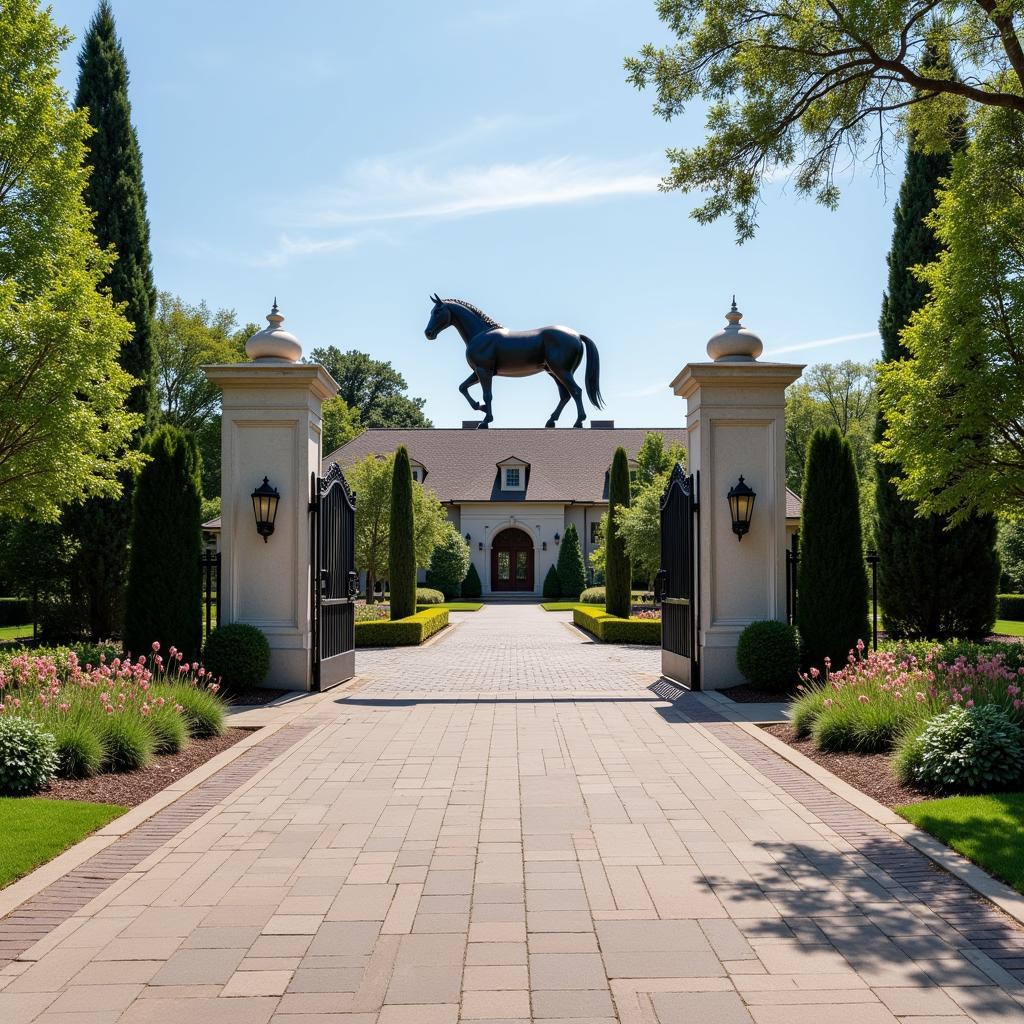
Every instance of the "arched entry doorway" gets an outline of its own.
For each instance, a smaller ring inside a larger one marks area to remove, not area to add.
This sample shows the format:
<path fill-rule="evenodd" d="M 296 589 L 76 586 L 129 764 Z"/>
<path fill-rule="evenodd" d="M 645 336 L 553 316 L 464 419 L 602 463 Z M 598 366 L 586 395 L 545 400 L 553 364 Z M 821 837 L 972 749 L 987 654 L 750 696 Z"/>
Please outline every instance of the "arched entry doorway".
<path fill-rule="evenodd" d="M 497 592 L 516 591 L 529 592 L 534 591 L 534 548 L 532 540 L 524 531 L 516 528 L 507 528 L 498 533 L 492 541 L 491 564 L 491 590 Z"/>

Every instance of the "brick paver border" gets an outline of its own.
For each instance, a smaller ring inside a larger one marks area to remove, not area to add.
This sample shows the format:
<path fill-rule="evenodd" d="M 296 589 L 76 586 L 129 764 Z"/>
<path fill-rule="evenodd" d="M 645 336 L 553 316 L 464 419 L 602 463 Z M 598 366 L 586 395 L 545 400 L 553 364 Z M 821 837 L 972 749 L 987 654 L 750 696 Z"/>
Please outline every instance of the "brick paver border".
<path fill-rule="evenodd" d="M 257 743 L 235 760 L 125 835 L 29 899 L 0 921 L 0 969 L 10 963 L 101 894 L 169 840 L 209 811 L 315 728 L 313 722 L 285 726 L 262 743 Z"/>

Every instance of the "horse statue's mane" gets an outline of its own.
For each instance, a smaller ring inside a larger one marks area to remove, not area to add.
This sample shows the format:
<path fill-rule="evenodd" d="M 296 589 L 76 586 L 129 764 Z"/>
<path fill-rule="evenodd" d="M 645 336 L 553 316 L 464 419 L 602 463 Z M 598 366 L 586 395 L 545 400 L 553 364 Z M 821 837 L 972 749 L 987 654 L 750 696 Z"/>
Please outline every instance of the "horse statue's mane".
<path fill-rule="evenodd" d="M 443 300 L 447 303 L 451 303 L 461 305 L 480 317 L 491 327 L 496 328 L 502 328 L 503 326 L 475 305 L 465 300 L 454 298 L 450 298 Z"/>

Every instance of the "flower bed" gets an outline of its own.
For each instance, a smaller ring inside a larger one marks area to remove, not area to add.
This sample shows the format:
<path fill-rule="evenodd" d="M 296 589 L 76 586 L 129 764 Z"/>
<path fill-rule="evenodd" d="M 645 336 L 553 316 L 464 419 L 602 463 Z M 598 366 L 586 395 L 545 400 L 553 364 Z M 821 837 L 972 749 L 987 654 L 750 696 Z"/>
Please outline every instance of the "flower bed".
<path fill-rule="evenodd" d="M 54 753 L 46 769 L 18 782 L 11 773 L 9 792 L 25 792 L 45 784 L 50 777 L 83 778 L 106 772 L 131 771 L 147 766 L 155 755 L 178 753 L 192 737 L 208 737 L 223 733 L 226 705 L 217 694 L 220 685 L 197 662 L 189 663 L 172 647 L 166 662 L 155 643 L 150 658 L 124 659 L 100 652 L 96 663 L 81 662 L 76 652 L 64 649 L 49 653 L 23 652 L 4 658 L 0 666 L 0 734 L 7 730 L 11 744 L 24 732 L 14 723 L 4 726 L 5 719 L 30 724 L 34 742 Z"/>
<path fill-rule="evenodd" d="M 654 645 L 661 644 L 661 625 L 660 618 L 632 616 L 629 620 L 611 615 L 603 609 L 583 606 L 578 606 L 573 609 L 574 624 L 589 632 L 603 642 Z"/>
<path fill-rule="evenodd" d="M 833 672 L 826 662 L 824 674 L 815 669 L 802 677 L 801 693 L 790 709 L 796 739 L 810 739 L 818 751 L 832 753 L 893 754 L 892 769 L 900 783 L 925 792 L 979 792 L 1010 787 L 1024 782 L 1024 653 L 1018 645 L 928 644 L 894 644 L 888 649 L 866 655 L 862 642 L 840 670 Z"/>
<path fill-rule="evenodd" d="M 406 618 L 392 621 L 387 619 L 373 621 L 357 620 L 355 627 L 355 647 L 384 647 L 418 645 L 445 627 L 449 624 L 449 612 L 447 608 L 427 607 Z"/>

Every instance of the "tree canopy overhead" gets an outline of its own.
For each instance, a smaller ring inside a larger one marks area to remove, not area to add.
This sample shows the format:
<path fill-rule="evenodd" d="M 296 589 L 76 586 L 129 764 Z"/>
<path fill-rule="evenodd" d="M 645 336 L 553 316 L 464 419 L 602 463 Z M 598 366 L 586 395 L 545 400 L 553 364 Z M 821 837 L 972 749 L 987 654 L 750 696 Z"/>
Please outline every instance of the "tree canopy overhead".
<path fill-rule="evenodd" d="M 740 240 L 753 236 L 763 185 L 781 169 L 791 173 L 795 190 L 833 208 L 838 200 L 837 174 L 870 149 L 883 163 L 892 145 L 900 142 L 908 123 L 927 149 L 943 148 L 949 128 L 971 110 L 986 107 L 1024 113 L 1024 49 L 1018 36 L 1023 8 L 1017 0 L 728 0 L 657 0 L 658 14 L 679 40 L 667 47 L 646 46 L 625 64 L 631 81 L 640 88 L 652 86 L 656 93 L 655 112 L 667 119 L 678 117 L 695 100 L 706 104 L 706 138 L 701 146 L 668 150 L 671 168 L 661 188 L 709 193 L 693 215 L 704 223 L 732 214 Z"/>

